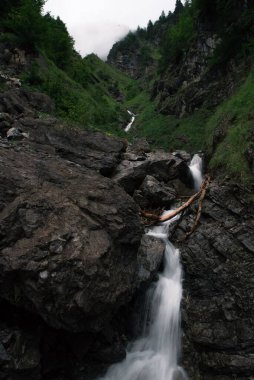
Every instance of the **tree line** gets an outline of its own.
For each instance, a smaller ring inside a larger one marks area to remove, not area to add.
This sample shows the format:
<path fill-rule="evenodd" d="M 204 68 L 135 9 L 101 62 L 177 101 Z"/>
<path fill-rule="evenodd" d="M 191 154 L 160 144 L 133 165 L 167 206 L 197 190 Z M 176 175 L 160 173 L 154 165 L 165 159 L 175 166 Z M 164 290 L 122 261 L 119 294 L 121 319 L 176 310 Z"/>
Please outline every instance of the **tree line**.
<path fill-rule="evenodd" d="M 0 5 L 0 30 L 1 32 L 9 35 L 13 42 L 18 46 L 32 52 L 39 50 L 43 50 L 49 59 L 50 59 L 59 67 L 63 69 L 69 65 L 73 54 L 73 49 L 74 43 L 73 39 L 69 34 L 65 24 L 63 22 L 59 17 L 55 18 L 48 13 L 43 15 L 44 0 L 1 0 Z"/>

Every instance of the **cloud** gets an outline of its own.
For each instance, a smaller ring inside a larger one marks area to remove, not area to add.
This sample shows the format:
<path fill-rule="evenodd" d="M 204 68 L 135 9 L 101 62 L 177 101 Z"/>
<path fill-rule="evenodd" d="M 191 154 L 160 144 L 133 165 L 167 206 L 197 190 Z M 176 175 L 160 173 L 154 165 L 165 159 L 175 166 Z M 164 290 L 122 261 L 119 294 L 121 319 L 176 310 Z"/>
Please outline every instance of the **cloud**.
<path fill-rule="evenodd" d="M 131 30 L 135 30 L 138 26 L 145 27 L 150 19 L 153 21 L 157 20 L 163 10 L 167 12 L 174 9 L 175 0 L 130 0 L 126 1 L 120 0 L 72 0 L 70 5 L 70 0 L 48 0 L 45 5 L 45 12 L 49 12 L 55 16 L 59 16 L 66 24 L 70 33 L 76 41 L 76 49 L 83 55 L 89 54 L 94 52 L 104 59 L 114 42 L 121 38 Z"/>
<path fill-rule="evenodd" d="M 103 59 L 106 59 L 109 51 L 114 43 L 119 40 L 123 37 L 128 33 L 130 29 L 127 25 L 123 25 L 106 22 L 102 22 L 98 24 L 89 23 L 91 24 L 73 26 L 70 28 L 70 32 L 73 37 L 75 41 L 75 46 L 78 52 L 83 56 L 90 54 L 94 52 Z"/>

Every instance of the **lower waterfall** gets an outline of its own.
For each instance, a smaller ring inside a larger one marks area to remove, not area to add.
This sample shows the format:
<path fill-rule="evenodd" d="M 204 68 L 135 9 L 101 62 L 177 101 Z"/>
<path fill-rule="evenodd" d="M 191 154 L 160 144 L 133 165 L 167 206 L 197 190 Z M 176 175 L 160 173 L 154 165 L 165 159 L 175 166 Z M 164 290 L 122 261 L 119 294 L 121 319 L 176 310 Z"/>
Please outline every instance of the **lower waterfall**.
<path fill-rule="evenodd" d="M 180 350 L 180 306 L 182 294 L 182 272 L 179 257 L 179 250 L 172 245 L 167 238 L 168 228 L 171 223 L 178 218 L 178 216 L 173 219 L 153 228 L 147 234 L 161 239 L 165 242 L 164 265 L 163 271 L 160 275 L 147 309 L 147 314 L 144 320 L 149 321 L 148 325 L 144 326 L 145 335 L 129 345 L 125 360 L 110 367 L 105 375 L 101 380 L 187 380 L 188 378 L 184 370 L 178 365 L 178 361 Z"/>

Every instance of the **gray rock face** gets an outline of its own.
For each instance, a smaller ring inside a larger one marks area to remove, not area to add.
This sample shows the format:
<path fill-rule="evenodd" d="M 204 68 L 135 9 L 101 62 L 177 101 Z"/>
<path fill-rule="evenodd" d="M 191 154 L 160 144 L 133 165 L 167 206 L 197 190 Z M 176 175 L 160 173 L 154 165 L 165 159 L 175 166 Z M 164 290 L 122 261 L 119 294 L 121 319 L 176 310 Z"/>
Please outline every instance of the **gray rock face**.
<path fill-rule="evenodd" d="M 159 208 L 157 207 L 169 208 L 176 199 L 176 193 L 175 189 L 157 181 L 154 177 L 150 176 L 146 176 L 142 184 L 139 189 L 135 191 L 133 197 L 136 203 L 140 204 L 140 207 L 144 209 L 149 208 Z"/>
<path fill-rule="evenodd" d="M 139 188 L 147 175 L 153 176 L 158 181 L 168 182 L 176 178 L 180 178 L 185 184 L 192 185 L 192 180 L 190 171 L 186 162 L 170 153 L 160 151 L 156 151 L 151 153 L 147 153 L 146 156 L 139 159 L 124 160 L 118 166 L 112 176 L 112 179 L 125 189 L 126 193 L 133 194 L 135 189 Z"/>
<path fill-rule="evenodd" d="M 137 270 L 137 253 L 142 232 L 136 206 L 132 200 L 125 192 L 112 182 L 87 169 L 78 167 L 68 162 L 37 152 L 32 155 L 24 146 L 22 151 L 6 150 L 2 149 L 0 171 L 1 183 L 5 183 L 6 179 L 11 178 L 14 184 L 12 190 L 14 194 L 10 203 L 5 205 L 1 217 L 1 231 L 0 284 L 2 296 L 13 304 L 24 307 L 37 313 L 52 326 L 76 331 L 86 329 L 99 329 L 115 307 L 130 297 L 135 287 L 135 274 Z M 112 288 L 112 296 L 108 293 Z"/>
<path fill-rule="evenodd" d="M 200 29 L 197 37 L 190 48 L 184 55 L 179 64 L 170 66 L 158 82 L 155 81 L 152 96 L 160 99 L 159 100 L 158 110 L 164 114 L 175 115 L 179 117 L 190 114 L 202 107 L 213 108 L 222 102 L 227 96 L 233 92 L 239 82 L 238 72 L 244 72 L 244 68 L 231 62 L 228 70 L 210 67 L 209 61 L 216 47 L 220 41 L 218 37 L 209 31 Z"/>
<path fill-rule="evenodd" d="M 13 92 L 1 93 L 0 106 L 4 112 L 0 113 L 0 125 L 2 137 L 0 143 L 0 307 L 0 378 L 37 379 L 58 378 L 69 379 L 88 378 L 98 374 L 105 365 L 124 358 L 129 314 L 121 310 L 129 305 L 139 288 L 145 289 L 153 279 L 161 263 L 164 248 L 160 242 L 145 236 L 139 215 L 139 209 L 131 197 L 108 176 L 116 169 L 126 149 L 126 142 L 106 136 L 99 132 L 67 130 L 53 116 L 42 120 L 37 117 L 36 104 L 31 108 L 31 102 L 37 102 L 40 96 L 29 98 L 20 89 Z M 21 129 L 29 138 L 15 141 L 6 139 L 9 128 Z"/>
<path fill-rule="evenodd" d="M 171 154 L 159 151 L 152 153 L 145 142 L 127 149 L 125 141 L 111 138 L 98 132 L 66 130 L 55 118 L 38 119 L 35 105 L 18 89 L 0 95 L 0 135 L 0 251 L 0 377 L 4 379 L 44 379 L 61 378 L 65 380 L 91 379 L 102 373 L 107 365 L 124 357 L 126 343 L 133 336 L 128 325 L 135 317 L 136 307 L 160 266 L 163 253 L 163 245 L 152 237 L 144 236 L 137 203 L 142 207 L 166 207 L 177 198 L 191 195 L 191 179 L 188 167 L 189 155 L 182 151 Z M 214 181 L 206 194 L 199 226 L 186 242 L 178 242 L 193 223 L 196 207 L 190 208 L 173 235 L 181 251 L 185 275 L 183 306 L 183 363 L 192 380 L 252 380 L 253 374 L 254 321 L 253 308 L 254 286 L 253 274 L 254 268 L 253 211 L 239 187 L 227 184 L 219 185 Z M 30 137 L 16 142 L 7 141 L 6 134 L 9 128 L 20 128 Z M 133 194 L 133 199 L 126 193 Z"/>
<path fill-rule="evenodd" d="M 253 211 L 245 201 L 243 192 L 236 186 L 225 185 L 219 186 L 213 182 L 204 202 L 201 221 L 195 233 L 186 242 L 181 243 L 180 247 L 185 274 L 184 285 L 185 292 L 183 302 L 184 356 L 184 362 L 191 379 L 219 380 L 234 379 L 251 379 L 253 374 L 254 316 L 253 310 L 254 280 L 253 276 L 254 266 L 254 245 L 253 234 L 254 228 Z M 177 233 L 176 239 L 180 238 L 182 234 L 193 223 L 193 216 L 191 213 L 187 219 L 183 220 Z"/>

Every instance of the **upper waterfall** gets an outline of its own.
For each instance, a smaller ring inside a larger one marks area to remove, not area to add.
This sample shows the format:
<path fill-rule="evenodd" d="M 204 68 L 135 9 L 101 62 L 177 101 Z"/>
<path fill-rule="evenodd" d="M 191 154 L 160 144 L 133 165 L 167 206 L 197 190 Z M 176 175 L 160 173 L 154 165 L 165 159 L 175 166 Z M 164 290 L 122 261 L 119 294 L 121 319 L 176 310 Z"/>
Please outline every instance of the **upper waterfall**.
<path fill-rule="evenodd" d="M 195 154 L 192 159 L 189 166 L 190 170 L 191 171 L 194 183 L 194 187 L 195 191 L 199 191 L 203 179 L 202 174 L 202 158 L 197 154 Z"/>

